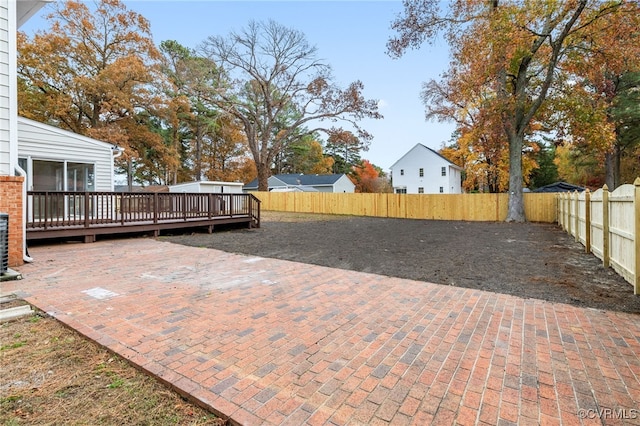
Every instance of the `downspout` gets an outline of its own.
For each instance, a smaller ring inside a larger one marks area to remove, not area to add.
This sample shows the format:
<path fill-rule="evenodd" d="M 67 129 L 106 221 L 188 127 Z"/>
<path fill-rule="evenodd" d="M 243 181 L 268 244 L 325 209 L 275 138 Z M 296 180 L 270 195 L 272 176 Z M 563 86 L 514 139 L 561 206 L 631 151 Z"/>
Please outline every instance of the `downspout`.
<path fill-rule="evenodd" d="M 23 261 L 27 263 L 32 263 L 34 259 L 28 255 L 27 246 L 26 234 L 27 212 L 27 173 L 19 166 L 15 164 L 15 170 L 19 176 L 24 177 L 23 188 L 23 224 L 22 228 L 23 234 Z"/>

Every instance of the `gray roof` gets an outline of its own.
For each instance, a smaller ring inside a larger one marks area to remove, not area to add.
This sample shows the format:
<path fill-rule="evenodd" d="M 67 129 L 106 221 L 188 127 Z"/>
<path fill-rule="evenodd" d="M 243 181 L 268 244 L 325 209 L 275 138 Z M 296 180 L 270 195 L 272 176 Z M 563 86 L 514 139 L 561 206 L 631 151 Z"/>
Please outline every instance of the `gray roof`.
<path fill-rule="evenodd" d="M 396 165 L 399 162 L 405 157 L 409 154 L 409 152 L 419 146 L 427 150 L 449 163 L 449 166 L 459 170 L 463 170 L 463 169 L 452 162 L 441 154 L 435 150 L 421 143 L 418 143 L 408 151 L 394 163 L 390 166 L 390 169 L 393 169 Z"/>
<path fill-rule="evenodd" d="M 331 174 L 327 175 L 311 174 L 278 174 L 271 177 L 277 179 L 289 186 L 326 186 L 335 184 L 345 174 Z M 258 186 L 258 178 L 244 185 L 244 189 L 257 188 Z"/>
<path fill-rule="evenodd" d="M 570 192 L 574 191 L 581 192 L 586 188 L 575 185 L 564 182 L 555 182 L 555 183 L 540 187 L 534 190 L 533 192 Z"/>

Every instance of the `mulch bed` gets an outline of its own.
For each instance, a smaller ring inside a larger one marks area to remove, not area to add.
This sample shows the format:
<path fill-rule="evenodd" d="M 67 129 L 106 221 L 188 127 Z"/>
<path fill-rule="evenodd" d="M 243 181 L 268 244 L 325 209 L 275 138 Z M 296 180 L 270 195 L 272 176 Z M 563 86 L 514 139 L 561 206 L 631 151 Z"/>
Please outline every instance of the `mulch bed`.
<path fill-rule="evenodd" d="M 591 254 L 585 253 L 584 247 L 555 224 L 437 221 L 340 216 L 281 214 L 265 212 L 260 229 L 218 229 L 212 234 L 193 234 L 161 237 L 173 243 L 217 249 L 224 251 L 300 262 L 448 285 L 457 286 L 606 310 L 640 313 L 640 296 L 634 296 L 632 286 L 611 269 L 604 269 L 600 260 Z"/>

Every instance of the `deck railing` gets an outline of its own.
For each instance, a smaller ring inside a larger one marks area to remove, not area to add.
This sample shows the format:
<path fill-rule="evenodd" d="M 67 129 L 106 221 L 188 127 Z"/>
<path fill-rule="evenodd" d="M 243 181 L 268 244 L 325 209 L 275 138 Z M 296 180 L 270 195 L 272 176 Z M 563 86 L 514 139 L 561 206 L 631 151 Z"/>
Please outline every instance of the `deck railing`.
<path fill-rule="evenodd" d="M 255 225 L 259 226 L 260 202 L 256 197 L 250 194 L 178 193 L 140 193 L 118 192 L 80 192 L 58 191 L 30 191 L 27 195 L 27 230 L 37 230 L 58 228 L 81 227 L 87 228 L 108 225 L 132 225 L 138 223 L 151 223 L 182 222 L 242 216 L 252 218 Z"/>

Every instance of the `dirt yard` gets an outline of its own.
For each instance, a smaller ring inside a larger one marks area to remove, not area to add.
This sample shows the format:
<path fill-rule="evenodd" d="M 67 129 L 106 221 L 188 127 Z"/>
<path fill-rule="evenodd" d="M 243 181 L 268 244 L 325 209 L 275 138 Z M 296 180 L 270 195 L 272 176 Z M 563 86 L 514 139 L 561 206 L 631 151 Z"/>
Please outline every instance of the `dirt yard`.
<path fill-rule="evenodd" d="M 633 296 L 633 287 L 611 269 L 604 269 L 597 257 L 584 252 L 584 247 L 554 224 L 433 221 L 263 212 L 261 229 L 218 229 L 211 235 L 204 233 L 168 236 L 161 238 L 174 243 L 319 265 L 477 289 L 606 310 L 640 313 L 640 296 Z"/>
<path fill-rule="evenodd" d="M 131 364 L 44 314 L 39 313 L 32 316 L 0 324 L 0 425 L 155 425 L 224 426 L 226 422 L 203 409 L 185 400 L 155 379 L 134 368 Z"/>

